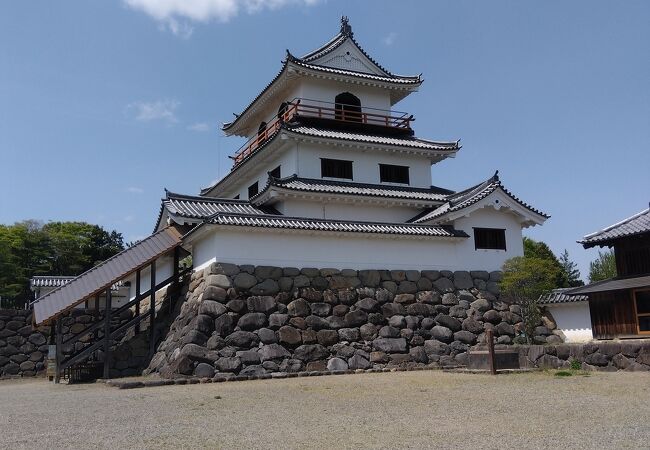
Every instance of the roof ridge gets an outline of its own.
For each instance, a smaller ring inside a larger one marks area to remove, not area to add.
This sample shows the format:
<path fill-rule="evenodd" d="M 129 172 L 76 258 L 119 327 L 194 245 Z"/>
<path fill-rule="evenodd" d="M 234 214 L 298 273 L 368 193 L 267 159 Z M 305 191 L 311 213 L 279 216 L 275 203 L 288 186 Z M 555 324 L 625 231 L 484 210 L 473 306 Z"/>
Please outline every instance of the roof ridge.
<path fill-rule="evenodd" d="M 604 228 L 598 231 L 585 235 L 580 242 L 591 238 L 597 235 L 611 230 L 617 227 L 630 222 L 635 219 L 644 215 L 650 213 L 650 208 L 646 208 L 646 209 L 633 215 L 614 224 Z"/>
<path fill-rule="evenodd" d="M 314 182 L 319 184 L 332 185 L 340 185 L 352 187 L 371 188 L 409 192 L 436 193 L 440 192 L 434 192 L 434 189 L 447 191 L 451 193 L 452 191 L 442 188 L 432 186 L 428 188 L 415 187 L 411 186 L 398 186 L 378 184 L 369 183 L 340 181 L 305 177 L 301 177 L 296 174 L 290 175 L 292 176 L 281 178 L 275 178 L 276 181 L 281 182 L 297 180 Z"/>
<path fill-rule="evenodd" d="M 272 219 L 294 221 L 331 223 L 356 224 L 368 225 L 403 226 L 421 228 L 427 228 L 458 231 L 447 225 L 410 223 L 406 222 L 379 222 L 352 220 L 340 219 L 327 219 L 304 217 L 266 214 L 255 215 L 249 214 L 243 214 L 220 212 L 218 212 L 204 219 L 205 224 L 217 217 L 222 216 L 230 216 Z"/>

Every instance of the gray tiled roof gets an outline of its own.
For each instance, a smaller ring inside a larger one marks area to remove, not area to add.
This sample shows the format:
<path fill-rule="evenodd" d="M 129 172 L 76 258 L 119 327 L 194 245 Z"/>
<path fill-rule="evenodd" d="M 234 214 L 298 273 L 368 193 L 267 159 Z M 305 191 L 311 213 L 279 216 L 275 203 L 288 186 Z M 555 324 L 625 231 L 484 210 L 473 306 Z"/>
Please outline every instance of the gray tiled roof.
<path fill-rule="evenodd" d="M 255 215 L 272 213 L 274 211 L 268 208 L 261 208 L 256 206 L 245 200 L 240 200 L 220 198 L 214 198 L 202 196 L 193 196 L 174 193 L 166 191 L 166 197 L 162 201 L 160 211 L 154 231 L 159 228 L 162 217 L 165 210 L 172 216 L 186 219 L 190 222 L 199 222 L 218 213 L 244 214 Z"/>
<path fill-rule="evenodd" d="M 313 64 L 301 61 L 289 55 L 290 61 L 299 66 L 308 69 L 326 73 L 330 73 L 367 79 L 382 82 L 415 85 L 420 84 L 422 81 L 420 77 L 388 76 L 377 75 L 375 74 L 344 69 L 336 68 Z"/>
<path fill-rule="evenodd" d="M 433 187 L 429 189 L 371 184 L 305 178 L 301 178 L 296 175 L 280 179 L 270 177 L 267 186 L 258 196 L 260 196 L 271 186 L 292 190 L 307 192 L 327 193 L 373 197 L 391 198 L 409 200 L 417 200 L 431 202 L 438 202 L 443 201 L 453 192 L 441 188 Z"/>
<path fill-rule="evenodd" d="M 189 196 L 167 192 L 167 198 L 162 202 L 170 213 L 188 218 L 201 219 L 211 216 L 217 213 L 248 214 L 266 214 L 266 211 L 259 208 L 244 200 L 225 199 L 221 198 L 217 199 L 213 198 L 196 196 Z"/>
<path fill-rule="evenodd" d="M 360 222 L 352 221 L 317 219 L 277 216 L 254 216 L 218 214 L 208 220 L 207 223 L 228 226 L 238 226 L 316 231 L 361 233 L 415 236 L 452 238 L 454 237 L 463 238 L 469 237 L 465 232 L 448 227 L 399 223 Z"/>
<path fill-rule="evenodd" d="M 588 235 L 578 242 L 582 244 L 586 249 L 598 245 L 609 245 L 613 240 L 634 235 L 650 232 L 650 207 L 622 221 L 608 227 L 602 230 Z"/>
<path fill-rule="evenodd" d="M 571 289 L 568 293 L 572 295 L 587 294 L 602 292 L 622 290 L 627 290 L 637 288 L 641 288 L 650 287 L 650 275 L 643 275 L 641 276 L 617 277 L 592 283 L 584 286 Z"/>
<path fill-rule="evenodd" d="M 33 302 L 34 318 L 35 323 L 40 324 L 50 320 L 88 299 L 98 294 L 133 272 L 173 249 L 181 244 L 181 233 L 173 227 L 167 227 L 148 237 L 103 262 L 71 280 L 66 284 L 55 289 Z"/>
<path fill-rule="evenodd" d="M 538 300 L 538 304 L 555 304 L 570 303 L 577 302 L 588 301 L 588 296 L 584 295 L 570 295 L 566 293 L 574 288 L 558 288 L 540 296 Z"/>
<path fill-rule="evenodd" d="M 375 135 L 333 130 L 300 125 L 296 126 L 290 126 L 286 125 L 288 131 L 307 136 L 323 138 L 346 140 L 358 142 L 362 142 L 400 147 L 437 151 L 447 151 L 451 153 L 457 152 L 460 147 L 458 141 L 454 142 L 438 142 L 415 138 L 405 138 Z"/>
<path fill-rule="evenodd" d="M 528 209 L 534 213 L 546 218 L 551 217 L 525 203 L 515 196 L 502 185 L 499 179 L 497 171 L 492 177 L 485 181 L 470 188 L 451 195 L 447 198 L 447 202 L 441 206 L 417 216 L 410 220 L 414 223 L 420 223 L 429 221 L 434 219 L 439 220 L 450 213 L 461 210 L 470 206 L 485 198 L 499 188 L 507 195 L 522 206 Z"/>

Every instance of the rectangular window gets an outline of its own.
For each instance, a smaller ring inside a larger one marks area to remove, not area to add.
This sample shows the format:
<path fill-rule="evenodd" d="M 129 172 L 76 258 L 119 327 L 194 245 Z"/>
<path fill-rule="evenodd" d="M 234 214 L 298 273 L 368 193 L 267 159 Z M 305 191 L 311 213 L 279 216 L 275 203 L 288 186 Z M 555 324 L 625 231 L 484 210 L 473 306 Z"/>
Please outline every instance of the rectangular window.
<path fill-rule="evenodd" d="M 248 187 L 248 197 L 249 199 L 254 196 L 259 192 L 258 183 L 259 182 L 256 182 L 254 183 Z"/>
<path fill-rule="evenodd" d="M 638 329 L 639 333 L 646 334 L 650 333 L 650 290 L 638 290 L 634 292 L 636 312 L 638 323 Z"/>
<path fill-rule="evenodd" d="M 269 175 L 275 178 L 281 178 L 281 166 L 277 166 L 276 168 L 269 172 Z"/>
<path fill-rule="evenodd" d="M 485 228 L 474 228 L 475 249 L 491 249 L 506 250 L 505 229 Z"/>
<path fill-rule="evenodd" d="M 353 179 L 353 172 L 352 161 L 339 160 L 335 159 L 329 159 L 321 158 L 321 176 L 331 178 Z"/>
<path fill-rule="evenodd" d="M 380 181 L 383 182 L 399 183 L 404 184 L 409 184 L 409 166 L 403 166 L 383 164 L 379 164 L 380 170 Z"/>

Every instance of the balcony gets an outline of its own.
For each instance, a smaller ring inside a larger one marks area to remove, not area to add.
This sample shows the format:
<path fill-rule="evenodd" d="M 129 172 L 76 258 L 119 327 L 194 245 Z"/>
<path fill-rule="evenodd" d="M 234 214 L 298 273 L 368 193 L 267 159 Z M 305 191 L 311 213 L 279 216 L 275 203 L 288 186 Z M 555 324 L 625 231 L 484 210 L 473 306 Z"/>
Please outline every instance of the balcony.
<path fill-rule="evenodd" d="M 404 136 L 412 136 L 411 122 L 415 120 L 412 115 L 402 112 L 363 107 L 356 105 L 320 101 L 301 98 L 297 98 L 281 107 L 276 118 L 265 126 L 261 126 L 256 135 L 245 143 L 232 157 L 235 167 L 239 164 L 277 132 L 283 123 L 295 123 L 322 128 L 361 132 L 368 134 Z"/>

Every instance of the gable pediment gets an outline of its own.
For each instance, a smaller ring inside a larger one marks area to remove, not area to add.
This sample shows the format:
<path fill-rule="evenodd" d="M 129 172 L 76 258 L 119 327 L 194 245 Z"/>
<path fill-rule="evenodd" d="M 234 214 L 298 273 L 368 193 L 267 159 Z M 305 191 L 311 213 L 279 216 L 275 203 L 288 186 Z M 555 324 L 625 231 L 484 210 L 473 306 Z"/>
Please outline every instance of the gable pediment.
<path fill-rule="evenodd" d="M 390 76 L 372 61 L 357 47 L 352 40 L 348 38 L 339 46 L 335 49 L 319 57 L 309 61 L 312 64 L 338 69 L 348 70 L 382 76 Z"/>

